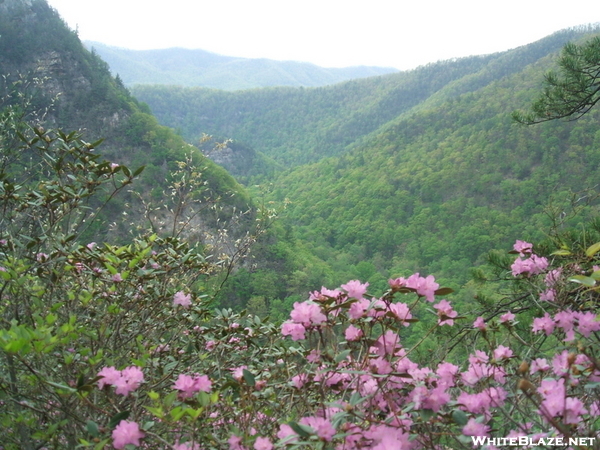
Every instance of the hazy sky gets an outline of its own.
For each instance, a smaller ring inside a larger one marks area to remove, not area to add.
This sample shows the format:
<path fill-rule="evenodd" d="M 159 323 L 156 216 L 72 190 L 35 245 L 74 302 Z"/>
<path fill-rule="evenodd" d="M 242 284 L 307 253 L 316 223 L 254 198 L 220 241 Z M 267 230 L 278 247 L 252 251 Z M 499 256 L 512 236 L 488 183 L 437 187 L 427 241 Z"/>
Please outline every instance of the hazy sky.
<path fill-rule="evenodd" d="M 561 29 L 600 21 L 600 2 L 596 0 L 575 0 L 568 2 L 550 2 L 546 0 L 379 0 L 164 0 L 48 0 L 72 28 L 78 28 L 80 38 L 131 49 L 149 49 L 175 47 L 198 48 L 229 56 L 304 61 L 327 67 L 341 67 L 355 65 L 375 65 L 408 69 L 431 62 L 458 57 L 491 53 L 510 49 L 535 41 Z"/>

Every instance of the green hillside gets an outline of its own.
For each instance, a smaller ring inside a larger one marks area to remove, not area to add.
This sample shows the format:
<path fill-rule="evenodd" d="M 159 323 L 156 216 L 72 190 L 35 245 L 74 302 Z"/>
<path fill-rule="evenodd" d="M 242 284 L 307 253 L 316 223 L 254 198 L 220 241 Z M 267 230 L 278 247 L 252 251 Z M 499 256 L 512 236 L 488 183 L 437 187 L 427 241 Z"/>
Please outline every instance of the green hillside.
<path fill-rule="evenodd" d="M 337 83 L 347 80 L 397 72 L 397 69 L 365 66 L 342 68 L 324 68 L 309 63 L 290 61 L 278 61 L 266 59 L 252 59 L 219 55 L 199 49 L 174 48 L 151 50 L 133 50 L 120 48 L 89 41 L 85 44 L 100 55 L 110 66 L 114 75 L 118 74 L 127 86 L 142 84 L 157 84 L 187 86 L 199 86 L 210 88 L 229 90 L 236 90 L 272 86 L 323 86 Z"/>
<path fill-rule="evenodd" d="M 573 193 L 597 186 L 600 141 L 596 112 L 575 123 L 548 123 L 535 128 L 520 127 L 511 121 L 512 110 L 526 108 L 540 89 L 545 71 L 551 69 L 561 48 L 569 41 L 582 41 L 598 32 L 596 27 L 560 31 L 536 43 L 502 53 L 433 64 L 408 72 L 348 82 L 329 87 L 310 89 L 274 88 L 233 92 L 159 86 L 139 86 L 133 91 L 137 98 L 148 103 L 161 122 L 180 130 L 189 139 L 196 138 L 198 130 L 238 140 L 278 162 L 282 171 L 274 180 L 274 199 L 289 199 L 288 218 L 299 239 L 332 266 L 341 279 L 361 274 L 372 282 L 383 283 L 386 277 L 413 271 L 433 273 L 466 282 L 471 267 L 482 262 L 490 249 L 507 245 L 517 237 L 537 238 L 552 222 L 548 208 L 569 219 L 572 208 L 590 211 L 583 200 L 572 206 L 570 196 L 591 198 Z"/>
<path fill-rule="evenodd" d="M 528 66 L 536 63 L 545 56 L 558 52 L 568 40 L 582 35 L 581 31 L 565 30 L 528 46 L 506 52 L 431 64 L 412 71 L 346 82 L 331 86 L 315 88 L 289 88 L 281 87 L 230 92 L 209 89 L 168 86 L 136 86 L 131 91 L 138 99 L 148 104 L 161 123 L 179 130 L 185 138 L 191 141 L 198 138 L 202 132 L 230 138 L 243 143 L 265 154 L 285 167 L 316 161 L 323 157 L 341 154 L 371 132 L 404 114 L 411 114 L 420 109 L 431 108 L 447 99 L 474 92 L 503 77 L 521 72 Z"/>

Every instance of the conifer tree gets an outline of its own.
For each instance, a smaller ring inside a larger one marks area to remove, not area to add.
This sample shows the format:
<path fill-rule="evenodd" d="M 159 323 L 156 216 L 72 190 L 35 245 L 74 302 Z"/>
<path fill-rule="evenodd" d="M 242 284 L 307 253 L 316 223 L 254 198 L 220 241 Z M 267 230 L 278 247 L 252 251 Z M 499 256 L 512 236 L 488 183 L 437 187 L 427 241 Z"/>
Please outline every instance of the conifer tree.
<path fill-rule="evenodd" d="M 545 84 L 542 94 L 534 101 L 529 112 L 514 111 L 513 116 L 514 121 L 525 124 L 533 124 L 563 118 L 575 120 L 587 113 L 600 99 L 600 36 L 597 36 L 580 45 L 569 43 L 563 48 L 558 63 L 559 71 L 549 71 L 545 77 Z"/>

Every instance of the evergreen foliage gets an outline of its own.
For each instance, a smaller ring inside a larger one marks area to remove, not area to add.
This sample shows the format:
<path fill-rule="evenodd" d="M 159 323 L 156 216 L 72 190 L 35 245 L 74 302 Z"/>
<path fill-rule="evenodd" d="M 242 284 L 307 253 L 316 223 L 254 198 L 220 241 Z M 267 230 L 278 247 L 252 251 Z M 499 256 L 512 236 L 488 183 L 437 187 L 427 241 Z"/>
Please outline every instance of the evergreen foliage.
<path fill-rule="evenodd" d="M 600 37 L 595 37 L 581 45 L 570 42 L 564 47 L 558 60 L 559 73 L 552 71 L 548 72 L 545 77 L 545 87 L 542 94 L 533 104 L 529 113 L 514 112 L 513 117 L 518 122 L 530 124 L 569 117 L 572 121 L 581 117 L 600 101 Z"/>

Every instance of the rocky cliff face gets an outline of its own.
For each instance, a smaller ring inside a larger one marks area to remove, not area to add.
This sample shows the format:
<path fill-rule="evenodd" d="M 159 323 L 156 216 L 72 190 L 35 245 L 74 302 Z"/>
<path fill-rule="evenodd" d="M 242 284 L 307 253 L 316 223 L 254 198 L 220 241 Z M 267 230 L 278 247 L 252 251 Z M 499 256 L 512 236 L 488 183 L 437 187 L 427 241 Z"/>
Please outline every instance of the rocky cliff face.
<path fill-rule="evenodd" d="M 38 98 L 38 105 L 49 109 L 46 118 L 50 125 L 72 130 L 85 129 L 89 139 L 96 139 L 102 136 L 110 135 L 117 123 L 131 113 L 130 94 L 112 78 L 107 65 L 96 55 L 87 51 L 81 43 L 76 33 L 69 29 L 55 10 L 48 5 L 45 0 L 4 0 L 0 5 L 0 71 L 10 82 L 21 78 L 33 86 Z"/>

